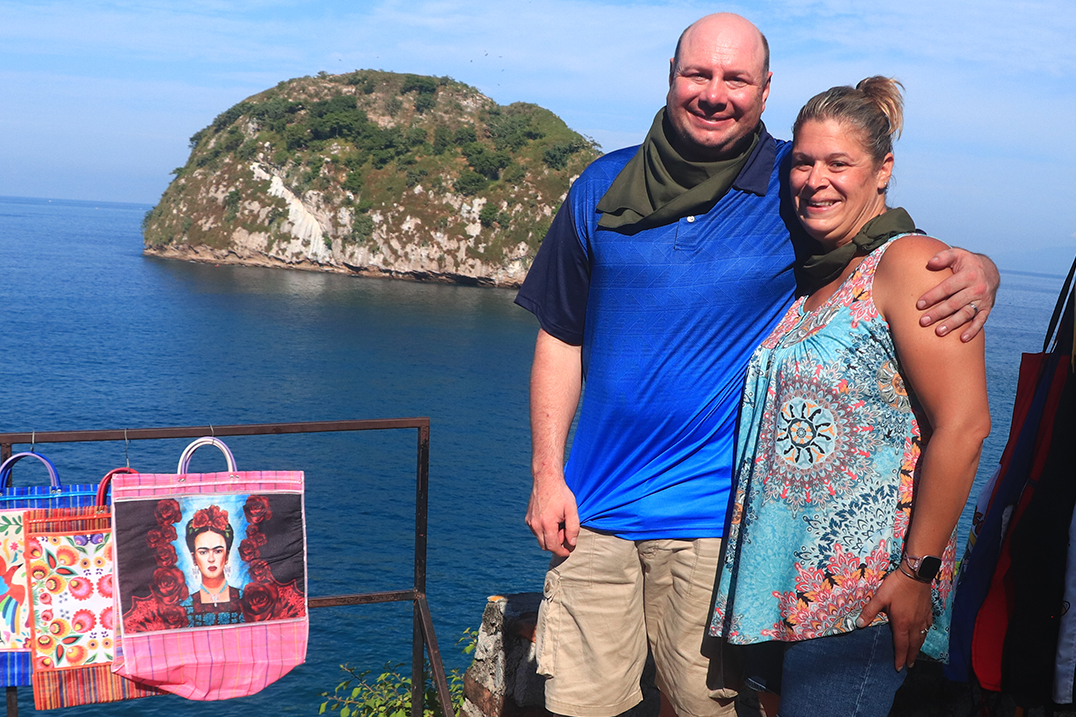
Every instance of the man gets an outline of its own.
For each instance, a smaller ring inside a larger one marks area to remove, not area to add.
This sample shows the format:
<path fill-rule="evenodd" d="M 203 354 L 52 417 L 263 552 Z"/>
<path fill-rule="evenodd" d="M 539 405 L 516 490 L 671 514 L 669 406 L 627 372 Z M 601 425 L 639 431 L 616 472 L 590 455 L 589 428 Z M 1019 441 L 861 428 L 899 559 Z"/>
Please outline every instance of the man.
<path fill-rule="evenodd" d="M 534 482 L 526 519 L 542 548 L 553 553 L 538 629 L 538 670 L 546 676 L 546 705 L 552 712 L 581 717 L 612 717 L 640 702 L 639 679 L 649 646 L 657 663 L 657 685 L 680 717 L 732 714 L 735 692 L 725 688 L 702 648 L 731 484 L 735 422 L 747 360 L 786 309 L 797 286 L 792 267 L 805 242 L 794 217 L 787 213 L 781 164 L 791 147 L 770 137 L 760 121 L 770 89 L 767 41 L 747 19 L 726 13 L 704 17 L 683 32 L 671 63 L 668 99 L 641 147 L 618 151 L 597 160 L 576 181 L 552 225 L 516 301 L 539 317 L 540 326 L 531 378 L 532 468 Z M 924 318 L 924 323 L 950 316 L 937 330 L 943 334 L 972 319 L 967 338 L 979 329 L 993 301 L 986 290 L 967 288 L 987 284 L 980 260 L 957 250 L 935 257 L 938 267 L 972 265 L 923 298 L 929 304 L 955 293 Z M 569 462 L 563 462 L 567 438 L 586 376 L 586 388 Z"/>

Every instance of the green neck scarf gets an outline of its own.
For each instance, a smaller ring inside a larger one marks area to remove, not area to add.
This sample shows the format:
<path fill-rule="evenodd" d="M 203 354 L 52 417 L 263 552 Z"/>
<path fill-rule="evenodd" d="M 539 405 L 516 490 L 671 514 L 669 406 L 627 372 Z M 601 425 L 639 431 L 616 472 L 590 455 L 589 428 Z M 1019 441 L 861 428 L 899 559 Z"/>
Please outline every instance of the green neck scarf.
<path fill-rule="evenodd" d="M 668 139 L 673 130 L 666 122 L 664 107 L 657 114 L 646 138 L 636 154 L 625 166 L 597 205 L 597 211 L 603 212 L 598 225 L 609 228 L 640 230 L 669 223 L 685 216 L 706 213 L 728 190 L 758 143 L 763 124 L 755 129 L 750 145 L 740 156 L 727 160 L 700 162 L 685 160 Z"/>
<path fill-rule="evenodd" d="M 850 242 L 830 251 L 810 256 L 803 266 L 803 271 L 809 282 L 811 292 L 828 284 L 839 276 L 858 252 L 868 254 L 895 236 L 915 232 L 915 225 L 907 211 L 900 207 L 888 210 L 867 222 Z"/>

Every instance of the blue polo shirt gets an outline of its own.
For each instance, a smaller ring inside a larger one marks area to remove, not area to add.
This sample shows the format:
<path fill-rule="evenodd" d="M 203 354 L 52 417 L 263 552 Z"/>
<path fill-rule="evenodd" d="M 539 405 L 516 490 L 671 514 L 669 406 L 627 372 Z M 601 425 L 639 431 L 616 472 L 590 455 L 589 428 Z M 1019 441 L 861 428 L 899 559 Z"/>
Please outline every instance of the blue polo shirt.
<path fill-rule="evenodd" d="M 535 314 L 544 330 L 567 343 L 581 346 L 585 390 L 564 477 L 577 500 L 581 523 L 588 528 L 630 539 L 722 537 L 732 478 L 735 427 L 748 359 L 786 310 L 795 291 L 794 253 L 788 226 L 797 226 L 781 186 L 788 173 L 781 168 L 791 144 L 775 140 L 766 131 L 728 192 L 708 212 L 631 234 L 598 226 L 597 204 L 638 147 L 613 152 L 593 162 L 574 184 L 546 236 L 515 302 Z"/>

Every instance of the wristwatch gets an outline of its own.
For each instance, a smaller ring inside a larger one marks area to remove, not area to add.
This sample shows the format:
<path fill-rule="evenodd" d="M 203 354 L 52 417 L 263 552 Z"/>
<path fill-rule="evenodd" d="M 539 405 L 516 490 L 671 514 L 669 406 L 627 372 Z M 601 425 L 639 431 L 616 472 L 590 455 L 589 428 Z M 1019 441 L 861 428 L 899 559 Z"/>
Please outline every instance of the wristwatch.
<path fill-rule="evenodd" d="M 920 557 L 905 555 L 903 561 L 911 571 L 911 574 L 905 573 L 909 577 L 924 583 L 931 583 L 937 575 L 941 566 L 941 558 L 929 555 Z"/>

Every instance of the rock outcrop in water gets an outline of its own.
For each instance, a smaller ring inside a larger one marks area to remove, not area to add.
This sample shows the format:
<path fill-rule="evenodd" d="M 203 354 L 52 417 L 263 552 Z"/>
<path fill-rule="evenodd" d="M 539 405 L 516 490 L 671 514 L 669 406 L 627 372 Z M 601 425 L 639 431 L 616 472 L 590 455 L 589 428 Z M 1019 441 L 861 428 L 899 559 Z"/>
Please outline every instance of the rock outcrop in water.
<path fill-rule="evenodd" d="M 520 284 L 572 178 L 599 154 L 594 143 L 571 130 L 551 112 L 531 104 L 500 106 L 471 87 L 449 79 L 358 70 L 350 74 L 306 77 L 281 83 L 230 108 L 191 138 L 191 156 L 143 222 L 146 255 L 221 263 L 236 263 L 504 286 Z"/>

